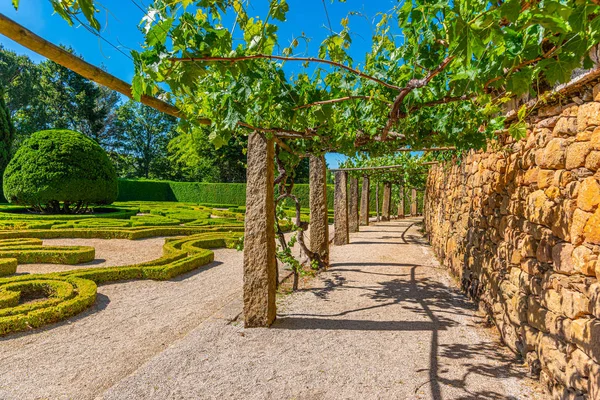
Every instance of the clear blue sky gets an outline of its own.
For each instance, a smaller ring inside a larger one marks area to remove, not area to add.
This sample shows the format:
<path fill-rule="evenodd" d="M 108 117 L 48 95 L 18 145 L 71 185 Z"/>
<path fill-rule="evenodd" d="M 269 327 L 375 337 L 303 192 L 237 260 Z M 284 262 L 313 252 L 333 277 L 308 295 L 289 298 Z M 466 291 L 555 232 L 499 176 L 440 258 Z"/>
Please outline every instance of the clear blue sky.
<path fill-rule="evenodd" d="M 8 0 L 2 0 L 0 4 L 0 12 L 53 43 L 70 46 L 87 61 L 95 65 L 102 65 L 112 74 L 130 83 L 134 73 L 132 61 L 128 57 L 80 26 L 70 26 L 59 15 L 54 15 L 49 0 L 21 0 L 20 10 L 16 12 Z M 377 12 L 387 11 L 397 3 L 392 0 L 349 0 L 346 4 L 325 0 L 333 31 L 341 31 L 340 21 L 351 11 L 356 11 L 362 14 L 350 17 L 353 44 L 350 52 L 356 63 L 360 63 L 370 47 L 373 26 L 372 21 Z M 288 0 L 290 7 L 288 21 L 281 26 L 279 33 L 280 43 L 285 46 L 295 37 L 303 33 L 311 39 L 307 49 L 305 45 L 298 46 L 298 55 L 316 55 L 319 44 L 329 34 L 328 21 L 322 0 Z M 102 26 L 101 36 L 127 54 L 132 49 L 139 50 L 144 37 L 137 27 L 144 14 L 134 2 L 144 7 L 149 1 L 133 0 L 105 0 L 101 2 L 110 12 L 102 14 L 99 19 Z M 0 42 L 3 46 L 20 54 L 26 54 L 35 61 L 42 61 L 42 57 L 26 49 L 7 38 L 0 36 Z M 250 14 L 264 17 L 266 0 L 256 0 Z M 345 156 L 337 154 L 330 154 L 326 157 L 330 167 L 336 167 Z"/>

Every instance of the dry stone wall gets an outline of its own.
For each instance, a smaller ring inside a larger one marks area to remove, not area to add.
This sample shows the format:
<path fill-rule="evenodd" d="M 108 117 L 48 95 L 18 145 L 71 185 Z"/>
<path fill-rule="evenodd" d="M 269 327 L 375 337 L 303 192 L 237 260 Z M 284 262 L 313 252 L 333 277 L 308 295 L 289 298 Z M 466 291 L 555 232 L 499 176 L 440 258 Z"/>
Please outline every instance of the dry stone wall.
<path fill-rule="evenodd" d="M 463 290 L 478 300 L 497 326 L 505 343 L 514 351 L 524 357 L 532 373 L 539 376 L 551 394 L 552 399 L 600 399 L 600 85 L 569 99 L 570 104 L 549 106 L 540 109 L 530 120 L 526 139 L 518 141 L 506 139 L 502 145 L 491 145 L 487 152 L 471 152 L 457 163 L 435 165 L 429 173 L 425 204 L 425 222 L 432 246 L 439 259 L 460 279 Z"/>

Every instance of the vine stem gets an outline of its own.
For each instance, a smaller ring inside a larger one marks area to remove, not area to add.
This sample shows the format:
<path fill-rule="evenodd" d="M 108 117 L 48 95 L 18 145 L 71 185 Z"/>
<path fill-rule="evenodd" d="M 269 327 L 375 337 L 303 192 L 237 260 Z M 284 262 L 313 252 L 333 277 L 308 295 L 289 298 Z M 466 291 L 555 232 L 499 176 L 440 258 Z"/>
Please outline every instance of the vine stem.
<path fill-rule="evenodd" d="M 213 56 L 201 57 L 188 57 L 170 58 L 169 61 L 174 62 L 228 62 L 232 63 L 249 60 L 258 59 L 264 59 L 284 61 L 294 61 L 320 63 L 326 64 L 343 69 L 360 77 L 371 80 L 389 88 L 399 91 L 405 90 L 404 88 L 391 84 L 367 74 L 341 63 L 325 59 L 310 57 L 302 57 L 282 56 L 262 54 L 255 54 L 253 55 L 247 55 L 232 57 Z"/>

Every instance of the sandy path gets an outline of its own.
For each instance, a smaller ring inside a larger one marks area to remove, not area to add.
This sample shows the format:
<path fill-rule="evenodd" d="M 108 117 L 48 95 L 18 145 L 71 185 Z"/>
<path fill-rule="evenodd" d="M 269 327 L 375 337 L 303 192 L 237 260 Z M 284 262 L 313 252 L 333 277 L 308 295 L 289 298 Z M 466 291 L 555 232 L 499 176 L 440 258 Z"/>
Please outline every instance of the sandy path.
<path fill-rule="evenodd" d="M 43 240 L 43 245 L 50 246 L 91 246 L 95 248 L 95 260 L 91 262 L 74 265 L 48 264 L 22 264 L 18 266 L 17 273 L 40 273 L 57 272 L 71 270 L 78 268 L 118 266 L 136 264 L 162 257 L 163 252 L 162 248 L 165 241 L 165 237 L 156 237 L 137 240 L 117 239 L 47 239 Z"/>
<path fill-rule="evenodd" d="M 352 245 L 332 248 L 333 268 L 313 281 L 314 287 L 279 299 L 279 318 L 272 329 L 245 330 L 237 321 L 231 322 L 241 311 L 242 254 L 233 250 L 216 250 L 217 263 L 169 282 L 138 281 L 101 286 L 99 300 L 94 308 L 69 321 L 35 332 L 9 336 L 0 340 L 0 399 L 194 399 L 215 398 L 274 399 L 285 398 L 308 399 L 533 399 L 525 373 L 513 363 L 511 354 L 500 348 L 493 336 L 483 329 L 472 305 L 452 285 L 445 270 L 439 269 L 413 227 L 403 235 L 410 220 L 374 225 L 352 236 Z"/>
<path fill-rule="evenodd" d="M 239 399 L 521 399 L 536 398 L 530 388 L 534 381 L 524 380 L 525 372 L 482 326 L 473 306 L 452 285 L 446 272 L 438 267 L 413 226 L 403 235 L 410 221 L 374 225 L 351 237 L 354 245 L 332 248 L 333 267 L 314 282 L 315 287 L 280 300 L 279 319 L 271 329 L 244 330 L 237 322 L 227 324 L 221 317 L 210 319 L 98 398 L 109 399 Z M 236 303 L 230 305 L 230 316 L 235 315 Z"/>

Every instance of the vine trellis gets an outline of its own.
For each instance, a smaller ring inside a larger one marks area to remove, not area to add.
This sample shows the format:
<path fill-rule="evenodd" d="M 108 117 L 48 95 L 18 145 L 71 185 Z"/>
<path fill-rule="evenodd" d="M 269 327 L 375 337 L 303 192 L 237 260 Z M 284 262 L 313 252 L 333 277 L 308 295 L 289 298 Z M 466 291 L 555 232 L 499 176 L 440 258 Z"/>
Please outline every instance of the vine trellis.
<path fill-rule="evenodd" d="M 424 162 L 451 158 L 463 150 L 482 147 L 506 130 L 517 139 L 526 135 L 527 104 L 507 120 L 502 106 L 510 100 L 525 94 L 538 95 L 568 81 L 576 68 L 594 68 L 589 52 L 600 40 L 600 6 L 598 0 L 511 0 L 501 1 L 471 0 L 402 0 L 390 10 L 383 10 L 374 17 L 371 48 L 357 61 L 352 58 L 353 12 L 339 22 L 339 31 L 332 30 L 319 46 L 317 54 L 300 54 L 299 44 L 310 40 L 302 33 L 292 39 L 288 47 L 279 42 L 278 32 L 291 9 L 285 0 L 270 0 L 264 17 L 249 17 L 250 0 L 154 0 L 146 9 L 141 28 L 145 38 L 141 51 L 131 51 L 136 73 L 130 89 L 99 72 L 39 42 L 27 31 L 14 26 L 4 15 L 0 20 L 0 30 L 18 41 L 28 41 L 37 52 L 53 55 L 66 67 L 75 69 L 154 107 L 182 118 L 181 129 L 186 132 L 210 124 L 212 142 L 217 146 L 225 144 L 232 135 L 249 135 L 255 149 L 248 149 L 248 161 L 272 171 L 275 161 L 263 158 L 275 152 L 279 177 L 267 182 L 255 171 L 249 173 L 249 187 L 256 189 L 278 184 L 278 198 L 265 198 L 272 206 L 290 198 L 295 204 L 298 241 L 306 254 L 320 265 L 319 258 L 304 242 L 305 225 L 300 219 L 299 205 L 292 193 L 293 171 L 302 156 L 309 154 L 319 157 L 332 150 L 354 157 L 353 163 L 376 163 L 378 157 L 398 157 L 397 149 L 453 148 L 417 162 L 411 157 L 401 160 L 406 166 L 402 178 L 405 183 L 424 174 L 405 172 L 427 167 Z M 246 294 L 246 325 L 269 325 L 274 318 L 274 297 L 272 293 L 270 254 L 259 258 L 270 266 L 251 269 L 261 274 L 256 292 L 267 293 L 266 299 Z M 93 0 L 50 0 L 56 12 L 72 25 L 82 14 L 91 30 L 100 31 L 100 3 Z M 276 212 L 260 200 L 248 214 L 270 220 Z M 293 62 L 300 66 L 293 75 L 285 72 L 284 64 Z M 381 173 L 381 179 L 396 179 L 390 170 Z M 282 240 L 281 226 L 276 226 L 283 251 L 289 254 Z M 254 240 L 250 254 L 262 252 Z M 268 226 L 266 238 L 276 234 Z"/>

